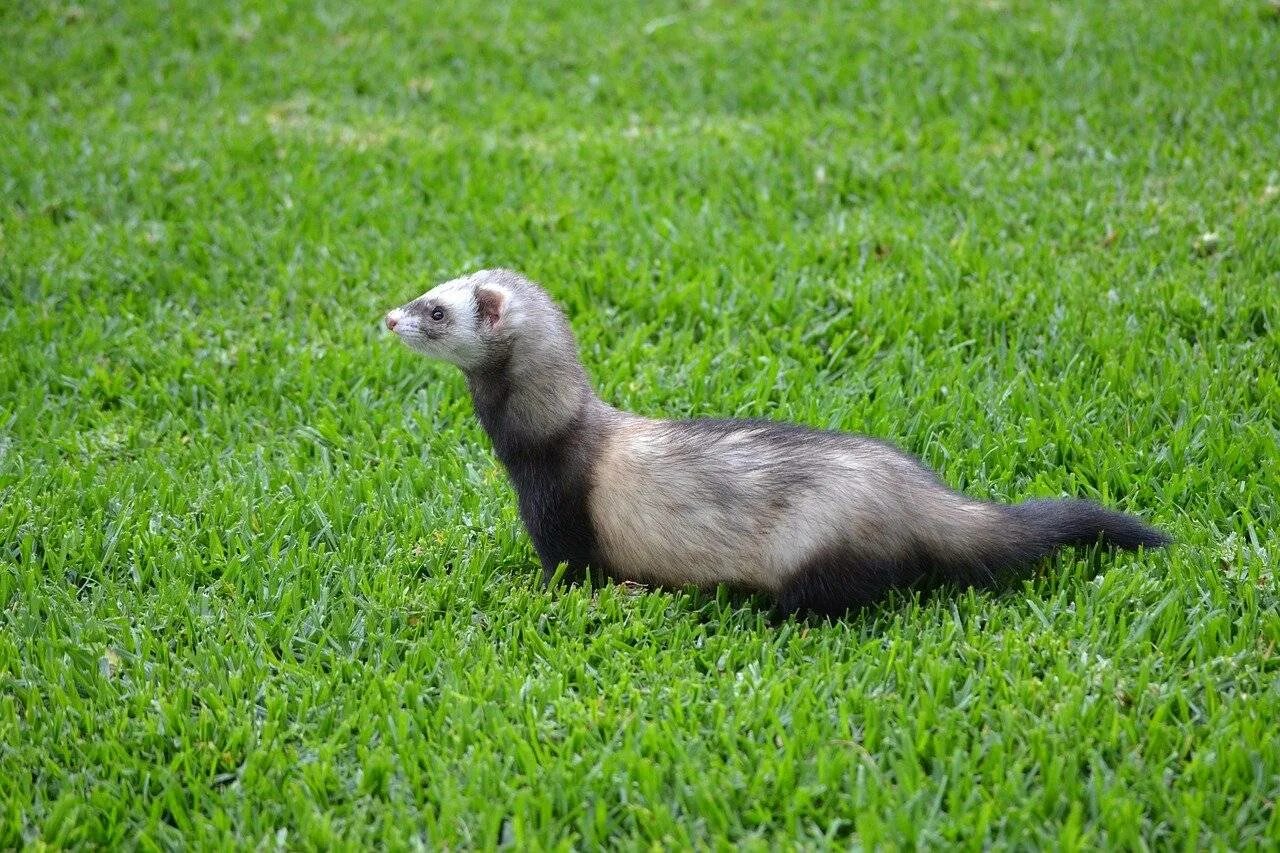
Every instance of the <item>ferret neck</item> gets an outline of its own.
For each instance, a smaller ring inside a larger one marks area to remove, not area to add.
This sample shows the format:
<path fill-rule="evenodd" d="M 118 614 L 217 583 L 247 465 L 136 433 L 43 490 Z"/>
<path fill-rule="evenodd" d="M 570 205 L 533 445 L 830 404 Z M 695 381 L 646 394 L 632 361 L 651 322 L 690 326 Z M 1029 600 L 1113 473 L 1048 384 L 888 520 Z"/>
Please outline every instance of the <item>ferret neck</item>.
<path fill-rule="evenodd" d="M 508 361 L 502 365 L 483 368 L 466 374 L 477 417 L 493 442 L 496 451 L 504 463 L 513 454 L 536 451 L 576 431 L 596 407 L 602 405 L 592 390 L 580 364 L 565 365 L 552 369 L 519 371 Z"/>

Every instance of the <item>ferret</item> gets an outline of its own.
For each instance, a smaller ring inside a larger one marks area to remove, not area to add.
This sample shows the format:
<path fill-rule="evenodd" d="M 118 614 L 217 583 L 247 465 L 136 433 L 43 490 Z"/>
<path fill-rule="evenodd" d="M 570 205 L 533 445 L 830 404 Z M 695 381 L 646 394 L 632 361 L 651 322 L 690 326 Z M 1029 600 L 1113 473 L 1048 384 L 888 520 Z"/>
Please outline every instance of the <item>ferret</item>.
<path fill-rule="evenodd" d="M 480 422 L 514 485 L 521 517 L 550 583 L 563 563 L 567 580 L 576 581 L 591 571 L 619 580 L 664 587 L 729 587 L 770 596 L 780 616 L 809 612 L 833 618 L 880 601 L 890 590 L 944 584 L 987 588 L 1063 546 L 1102 543 L 1123 549 L 1158 548 L 1171 542 L 1169 536 L 1131 516 L 1082 500 L 1033 500 L 1011 506 L 980 500 L 953 491 L 919 461 L 888 443 L 854 434 L 757 419 L 656 420 L 612 408 L 595 394 L 579 359 L 574 335 L 564 314 L 543 288 L 511 270 L 492 269 L 448 281 L 385 315 L 385 325 L 409 347 L 462 369 Z"/>

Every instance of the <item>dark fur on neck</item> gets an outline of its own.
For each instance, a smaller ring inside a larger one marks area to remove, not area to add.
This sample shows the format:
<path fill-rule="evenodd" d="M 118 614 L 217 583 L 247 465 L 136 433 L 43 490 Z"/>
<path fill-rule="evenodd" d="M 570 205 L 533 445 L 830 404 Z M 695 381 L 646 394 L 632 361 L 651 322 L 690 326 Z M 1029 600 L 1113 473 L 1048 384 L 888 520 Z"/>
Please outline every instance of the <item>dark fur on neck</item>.
<path fill-rule="evenodd" d="M 551 370 L 525 383 L 512 376 L 509 358 L 466 375 L 477 417 L 493 444 L 495 452 L 506 469 L 517 494 L 520 514 L 542 563 L 544 582 L 551 579 L 560 563 L 567 563 L 566 578 L 581 580 L 589 566 L 604 570 L 588 508 L 590 463 L 596 456 L 603 434 L 604 407 L 588 386 L 584 377 L 565 376 L 563 370 Z M 575 410 L 554 412 L 558 417 L 529 418 L 530 409 L 576 398 Z M 556 386 L 555 382 L 569 382 L 581 389 L 580 395 L 565 395 L 566 386 Z M 543 429 L 532 425 L 554 423 L 553 427 Z"/>

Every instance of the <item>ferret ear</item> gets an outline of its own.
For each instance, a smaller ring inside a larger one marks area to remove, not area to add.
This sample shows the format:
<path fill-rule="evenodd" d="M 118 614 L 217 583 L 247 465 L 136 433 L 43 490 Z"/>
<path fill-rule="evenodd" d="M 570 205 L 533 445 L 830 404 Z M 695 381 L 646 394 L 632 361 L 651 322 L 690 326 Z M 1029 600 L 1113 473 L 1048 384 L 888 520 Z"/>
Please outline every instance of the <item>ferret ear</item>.
<path fill-rule="evenodd" d="M 483 328 L 490 330 L 496 329 L 504 322 L 510 301 L 510 292 L 501 286 L 488 284 L 476 288 L 475 295 L 479 322 Z"/>

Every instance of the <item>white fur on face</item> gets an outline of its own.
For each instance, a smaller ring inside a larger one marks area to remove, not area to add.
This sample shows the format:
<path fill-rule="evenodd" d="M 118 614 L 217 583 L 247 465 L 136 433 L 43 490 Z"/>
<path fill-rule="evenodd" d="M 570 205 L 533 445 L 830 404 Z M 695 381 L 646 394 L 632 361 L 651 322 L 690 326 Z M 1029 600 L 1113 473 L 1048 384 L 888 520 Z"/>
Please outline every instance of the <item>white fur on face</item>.
<path fill-rule="evenodd" d="M 483 365 L 490 331 L 481 318 L 476 293 L 478 286 L 490 286 L 488 271 L 483 271 L 440 284 L 416 299 L 390 312 L 387 316 L 388 324 L 404 343 L 427 356 L 453 364 L 464 370 L 473 370 Z M 438 320 L 432 315 L 439 309 L 444 315 Z"/>

